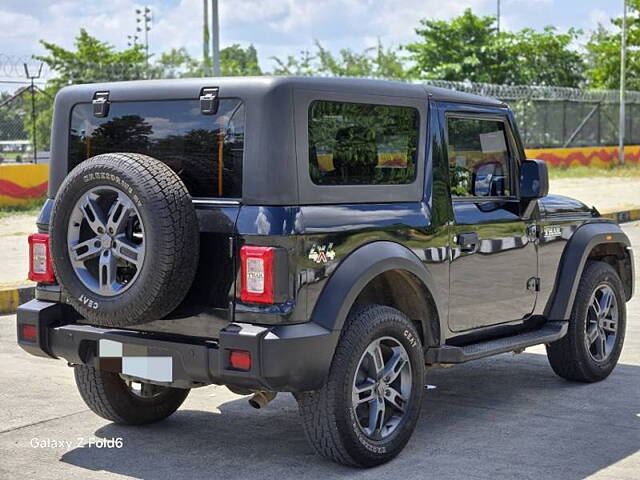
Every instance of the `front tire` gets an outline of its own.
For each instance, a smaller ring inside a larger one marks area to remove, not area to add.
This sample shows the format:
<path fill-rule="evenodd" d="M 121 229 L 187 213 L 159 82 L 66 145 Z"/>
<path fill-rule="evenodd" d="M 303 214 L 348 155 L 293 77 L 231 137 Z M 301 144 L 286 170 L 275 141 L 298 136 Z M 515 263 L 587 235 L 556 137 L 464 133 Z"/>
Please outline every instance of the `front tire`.
<path fill-rule="evenodd" d="M 74 370 L 76 383 L 80 394 L 87 406 L 96 414 L 115 423 L 130 425 L 142 425 L 162 420 L 174 413 L 185 400 L 190 390 L 159 386 L 141 382 L 138 389 L 131 382 L 124 379 L 117 373 L 103 371 L 86 365 L 75 365 Z"/>
<path fill-rule="evenodd" d="M 607 378 L 617 364 L 624 341 L 626 322 L 625 295 L 622 283 L 615 269 L 607 263 L 598 261 L 590 261 L 586 266 L 581 277 L 569 323 L 567 336 L 546 346 L 549 363 L 556 374 L 568 380 L 583 382 L 595 382 Z"/>
<path fill-rule="evenodd" d="M 402 450 L 412 435 L 419 416 L 423 391 L 424 361 L 421 341 L 414 325 L 404 314 L 390 307 L 375 305 L 355 306 L 345 323 L 325 385 L 318 391 L 300 393 L 296 395 L 307 438 L 317 453 L 336 462 L 355 467 L 370 467 L 390 461 Z"/>

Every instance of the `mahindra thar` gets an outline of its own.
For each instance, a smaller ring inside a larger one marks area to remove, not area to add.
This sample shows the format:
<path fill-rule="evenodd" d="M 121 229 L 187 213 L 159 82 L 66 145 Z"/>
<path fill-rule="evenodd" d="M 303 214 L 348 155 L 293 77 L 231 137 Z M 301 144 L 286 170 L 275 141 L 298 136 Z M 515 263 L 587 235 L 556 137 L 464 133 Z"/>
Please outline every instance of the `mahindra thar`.
<path fill-rule="evenodd" d="M 619 227 L 579 201 L 549 193 L 546 164 L 526 158 L 512 111 L 502 101 L 423 85 L 359 79 L 259 77 L 145 81 L 80 85 L 63 88 L 55 99 L 48 198 L 37 221 L 38 232 L 30 236 L 30 278 L 37 282 L 36 298 L 20 306 L 17 317 L 18 344 L 31 355 L 65 359 L 74 371 L 79 393 L 92 411 L 112 422 L 141 425 L 163 419 L 177 410 L 191 389 L 217 383 L 250 398 L 255 407 L 265 406 L 279 391 L 294 394 L 308 440 L 319 454 L 344 464 L 367 468 L 390 460 L 407 444 L 419 417 L 427 367 L 456 364 L 544 343 L 552 371 L 571 381 L 594 382 L 607 378 L 618 361 L 625 334 L 625 305 L 634 293 L 631 243 Z"/>

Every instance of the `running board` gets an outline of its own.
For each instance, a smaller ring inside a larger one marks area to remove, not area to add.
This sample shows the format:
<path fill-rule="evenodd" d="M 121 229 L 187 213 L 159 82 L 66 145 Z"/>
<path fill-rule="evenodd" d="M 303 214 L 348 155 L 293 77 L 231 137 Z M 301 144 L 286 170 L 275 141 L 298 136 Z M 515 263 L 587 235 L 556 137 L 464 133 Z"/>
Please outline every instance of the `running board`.
<path fill-rule="evenodd" d="M 541 328 L 514 335 L 462 346 L 445 346 L 428 349 L 425 361 L 430 364 L 437 363 L 461 363 L 498 354 L 521 350 L 531 346 L 550 343 L 560 339 L 568 332 L 568 321 L 552 321 L 544 324 Z"/>

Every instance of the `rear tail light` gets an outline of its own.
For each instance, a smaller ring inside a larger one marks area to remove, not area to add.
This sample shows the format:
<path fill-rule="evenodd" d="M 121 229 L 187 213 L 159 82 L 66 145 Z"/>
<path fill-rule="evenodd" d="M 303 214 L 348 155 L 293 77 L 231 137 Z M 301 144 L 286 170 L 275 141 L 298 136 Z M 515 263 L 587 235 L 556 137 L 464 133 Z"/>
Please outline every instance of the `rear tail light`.
<path fill-rule="evenodd" d="M 37 338 L 37 329 L 35 325 L 27 324 L 22 324 L 19 331 L 21 340 L 31 341 L 35 342 Z"/>
<path fill-rule="evenodd" d="M 49 238 L 48 234 L 35 233 L 28 237 L 29 249 L 29 273 L 28 278 L 33 281 L 44 283 L 55 283 L 55 279 L 49 245 Z"/>
<path fill-rule="evenodd" d="M 249 303 L 261 303 L 270 304 L 274 303 L 274 256 L 275 248 L 271 247 L 243 246 L 240 251 L 241 265 L 241 290 L 240 297 L 242 302 Z"/>
<path fill-rule="evenodd" d="M 233 368 L 239 370 L 246 371 L 250 371 L 252 363 L 251 354 L 249 351 L 241 350 L 234 350 L 229 350 L 229 365 Z"/>

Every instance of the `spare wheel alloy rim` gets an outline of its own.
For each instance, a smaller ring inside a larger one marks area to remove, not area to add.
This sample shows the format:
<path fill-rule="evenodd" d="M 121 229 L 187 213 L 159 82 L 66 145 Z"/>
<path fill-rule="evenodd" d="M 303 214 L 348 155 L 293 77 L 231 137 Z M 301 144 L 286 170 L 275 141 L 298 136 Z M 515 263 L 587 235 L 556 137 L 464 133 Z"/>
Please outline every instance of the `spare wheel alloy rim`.
<path fill-rule="evenodd" d="M 144 261 L 146 245 L 142 218 L 133 201 L 120 189 L 110 186 L 97 186 L 84 193 L 75 204 L 71 213 L 67 233 L 67 243 L 69 256 L 73 270 L 79 279 L 92 293 L 107 297 L 115 296 L 129 289 L 139 275 Z"/>

